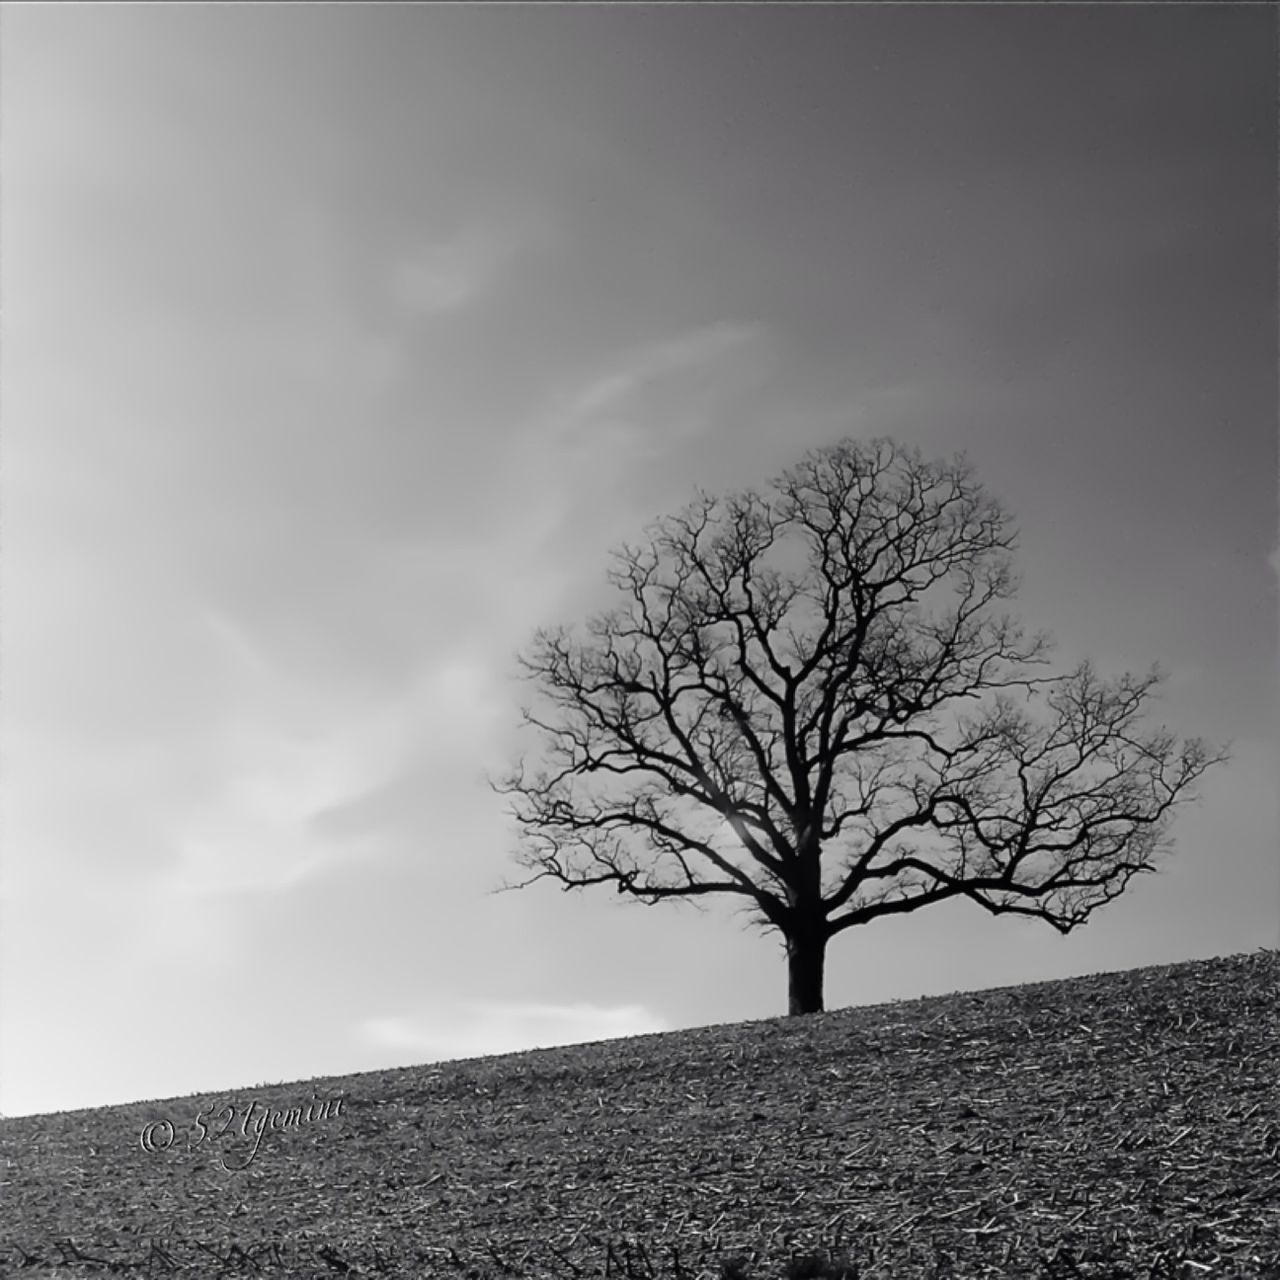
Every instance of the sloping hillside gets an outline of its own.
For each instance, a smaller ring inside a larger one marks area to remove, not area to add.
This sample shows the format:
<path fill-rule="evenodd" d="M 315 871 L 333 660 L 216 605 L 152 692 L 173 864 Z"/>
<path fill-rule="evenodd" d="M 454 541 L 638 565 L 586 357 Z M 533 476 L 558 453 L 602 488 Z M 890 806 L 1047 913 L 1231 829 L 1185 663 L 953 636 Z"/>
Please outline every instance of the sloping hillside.
<path fill-rule="evenodd" d="M 773 1020 L 95 1110 L 0 1121 L 0 1274 L 28 1277 L 136 1268 L 149 1274 L 458 1276 L 715 1275 L 727 1254 L 753 1256 L 745 1275 L 771 1279 L 795 1251 L 843 1244 L 854 1276 L 1280 1276 L 1280 1032 L 1276 1017 L 1280 952 L 1248 955 Z"/>

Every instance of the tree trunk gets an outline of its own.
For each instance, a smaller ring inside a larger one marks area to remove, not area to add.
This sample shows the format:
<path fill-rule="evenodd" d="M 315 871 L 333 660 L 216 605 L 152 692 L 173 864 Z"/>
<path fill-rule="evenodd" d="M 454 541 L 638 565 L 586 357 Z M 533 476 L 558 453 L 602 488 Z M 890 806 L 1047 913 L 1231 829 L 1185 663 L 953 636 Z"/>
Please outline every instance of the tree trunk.
<path fill-rule="evenodd" d="M 824 1011 L 823 991 L 826 938 L 819 929 L 799 930 L 787 940 L 789 1015 L 815 1013 Z"/>

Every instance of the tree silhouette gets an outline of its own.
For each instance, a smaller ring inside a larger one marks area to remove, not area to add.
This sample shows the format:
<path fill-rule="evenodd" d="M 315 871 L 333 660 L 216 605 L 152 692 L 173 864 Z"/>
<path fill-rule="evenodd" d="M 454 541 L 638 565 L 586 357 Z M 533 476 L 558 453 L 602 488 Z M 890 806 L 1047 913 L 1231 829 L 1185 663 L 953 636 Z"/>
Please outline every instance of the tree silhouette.
<path fill-rule="evenodd" d="M 976 483 L 964 455 L 934 464 L 883 438 L 818 448 L 774 481 L 768 490 L 717 498 L 700 491 L 688 508 L 649 527 L 645 544 L 616 549 L 609 580 L 626 602 L 587 621 L 585 639 L 562 627 L 539 630 L 518 661 L 543 704 L 521 714 L 543 739 L 542 764 L 530 777 L 522 760 L 494 789 L 507 796 L 523 837 L 515 860 L 534 875 L 508 890 L 548 878 L 568 889 L 608 883 L 641 903 L 736 894 L 757 924 L 779 933 L 786 947 L 790 1014 L 822 1011 L 826 946 L 845 929 L 963 895 L 990 912 L 1038 916 L 1066 935 L 1156 864 L 1173 810 L 1210 766 L 1228 758 L 1193 738 L 1180 747 L 1166 730 L 1140 735 L 1134 725 L 1160 673 L 1105 682 L 1087 661 L 1069 675 L 1040 675 L 1049 645 L 990 608 L 1016 594 L 1009 517 Z"/>

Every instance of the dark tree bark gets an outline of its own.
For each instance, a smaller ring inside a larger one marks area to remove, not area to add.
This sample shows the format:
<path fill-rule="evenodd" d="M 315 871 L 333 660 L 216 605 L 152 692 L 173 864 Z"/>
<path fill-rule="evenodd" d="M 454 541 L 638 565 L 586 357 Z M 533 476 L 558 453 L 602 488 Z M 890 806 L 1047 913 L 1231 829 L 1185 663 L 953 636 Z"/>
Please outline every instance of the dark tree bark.
<path fill-rule="evenodd" d="M 822 1009 L 825 946 L 845 929 L 961 896 L 992 913 L 1039 917 L 1065 935 L 1157 864 L 1173 814 L 1208 768 L 1228 758 L 1193 738 L 1180 747 L 1168 732 L 1141 733 L 1137 722 L 1160 673 L 1102 681 L 1088 662 L 1061 676 L 1035 674 L 1047 665 L 1048 637 L 1032 637 L 992 606 L 1017 592 L 1011 557 L 1016 538 L 1001 507 L 978 487 L 964 457 L 932 464 L 886 440 L 841 443 L 809 454 L 762 493 L 697 497 L 684 511 L 652 526 L 646 544 L 619 548 L 610 577 L 625 603 L 588 620 L 584 639 L 562 628 L 539 631 L 520 661 L 541 702 L 522 716 L 542 739 L 541 763 L 531 776 L 521 762 L 495 789 L 509 796 L 523 838 L 517 859 L 533 875 L 516 889 L 546 877 L 568 889 L 603 883 L 642 903 L 734 895 L 786 944 L 791 1013 Z"/>
<path fill-rule="evenodd" d="M 803 932 L 798 930 L 786 938 L 786 949 L 788 969 L 788 1014 L 795 1015 L 822 1012 L 824 1008 L 824 981 L 826 938 L 821 932 Z"/>

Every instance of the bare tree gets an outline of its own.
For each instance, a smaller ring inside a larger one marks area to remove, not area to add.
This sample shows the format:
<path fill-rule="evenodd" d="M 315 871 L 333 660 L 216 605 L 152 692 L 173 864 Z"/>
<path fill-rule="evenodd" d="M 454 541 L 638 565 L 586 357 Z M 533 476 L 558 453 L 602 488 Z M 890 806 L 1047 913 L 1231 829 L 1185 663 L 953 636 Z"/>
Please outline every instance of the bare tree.
<path fill-rule="evenodd" d="M 975 482 L 965 457 L 934 464 L 884 438 L 865 444 L 849 440 L 812 452 L 760 493 L 697 497 L 684 511 L 650 526 L 646 544 L 616 549 L 609 579 L 626 603 L 589 619 L 584 640 L 561 628 L 539 630 L 519 663 L 543 702 L 521 713 L 544 741 L 542 766 L 530 777 L 521 761 L 500 784 L 523 835 L 516 862 L 534 874 L 511 890 L 547 877 L 567 889 L 605 883 L 643 903 L 736 894 L 756 923 L 781 935 L 787 955 L 790 1014 L 822 1011 L 826 946 L 835 935 L 858 924 L 962 896 L 991 912 L 1038 916 L 1066 935 L 1156 863 L 1173 810 L 1210 766 L 1228 758 L 1191 739 L 1180 748 L 1166 730 L 1141 735 L 1134 725 L 1160 672 L 1105 683 L 1087 662 L 1066 676 L 1033 675 L 1047 664 L 1048 637 L 1024 638 L 1020 627 L 990 606 L 1016 594 L 1009 516 Z M 1039 700 L 1049 713 L 1039 720 L 1026 709 Z M 924 613 L 925 597 L 943 607 Z"/>

